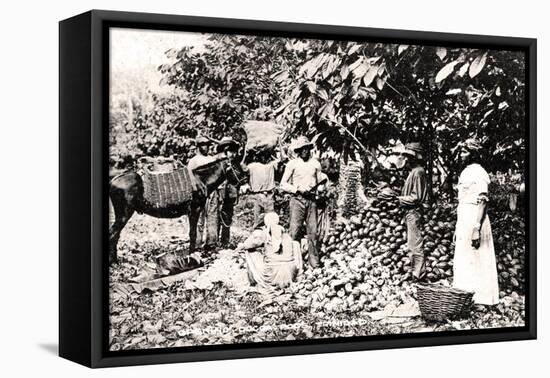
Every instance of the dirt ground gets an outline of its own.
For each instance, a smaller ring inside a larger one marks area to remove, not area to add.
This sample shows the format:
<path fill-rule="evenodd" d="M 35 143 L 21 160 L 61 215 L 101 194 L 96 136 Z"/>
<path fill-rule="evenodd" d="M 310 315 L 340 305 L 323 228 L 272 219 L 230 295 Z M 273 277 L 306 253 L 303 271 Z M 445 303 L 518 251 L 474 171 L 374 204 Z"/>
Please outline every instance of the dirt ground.
<path fill-rule="evenodd" d="M 521 316 L 514 317 L 513 323 L 505 311 L 478 309 L 470 319 L 440 324 L 428 324 L 418 316 L 390 316 L 395 307 L 371 313 L 364 311 L 345 311 L 337 312 L 311 306 L 307 296 L 299 291 L 299 282 L 284 294 L 269 302 L 249 286 L 243 253 L 232 250 L 220 250 L 210 254 L 198 254 L 205 266 L 189 272 L 187 278 L 171 283 L 168 287 L 153 291 L 149 290 L 139 293 L 127 289 L 129 284 L 154 278 L 153 273 L 159 268 L 154 257 L 165 252 L 181 255 L 186 250 L 188 241 L 188 225 L 186 217 L 175 219 L 159 219 L 144 215 L 135 214 L 122 232 L 119 244 L 119 263 L 110 269 L 110 350 L 121 350 L 238 343 L 244 343 L 372 335 L 510 326 L 521 326 Z M 247 236 L 251 221 L 251 205 L 242 200 L 237 207 L 232 232 L 234 242 L 243 241 Z"/>

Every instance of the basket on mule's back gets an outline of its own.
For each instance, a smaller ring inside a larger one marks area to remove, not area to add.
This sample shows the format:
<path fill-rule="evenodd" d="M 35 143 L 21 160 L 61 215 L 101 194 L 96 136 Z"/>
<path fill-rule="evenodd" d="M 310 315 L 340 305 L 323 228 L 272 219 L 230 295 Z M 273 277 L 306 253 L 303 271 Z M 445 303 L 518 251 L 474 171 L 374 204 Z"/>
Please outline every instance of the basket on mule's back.
<path fill-rule="evenodd" d="M 167 172 L 153 172 L 146 170 L 139 173 L 143 181 L 143 197 L 145 205 L 157 209 L 164 209 L 186 203 L 192 199 L 193 189 L 191 179 L 187 167 L 183 167 Z"/>

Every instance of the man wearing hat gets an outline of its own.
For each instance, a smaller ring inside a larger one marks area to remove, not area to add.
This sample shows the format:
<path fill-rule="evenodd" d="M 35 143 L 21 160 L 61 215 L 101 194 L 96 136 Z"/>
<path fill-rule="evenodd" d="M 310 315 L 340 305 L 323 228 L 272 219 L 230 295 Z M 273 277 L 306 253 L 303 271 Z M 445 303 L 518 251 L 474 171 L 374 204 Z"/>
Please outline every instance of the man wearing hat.
<path fill-rule="evenodd" d="M 242 170 L 248 173 L 249 178 L 248 183 L 250 190 L 250 194 L 249 198 L 253 201 L 254 207 L 253 206 L 254 222 L 253 229 L 259 227 L 263 220 L 263 216 L 262 212 L 266 214 L 275 211 L 275 207 L 274 192 L 276 187 L 275 178 L 276 172 L 284 161 L 286 161 L 287 157 L 282 147 L 279 138 L 278 142 L 279 156 L 274 157 L 271 150 L 258 151 L 255 155 L 255 160 L 246 165 L 241 163 Z"/>
<path fill-rule="evenodd" d="M 234 207 L 238 199 L 238 192 L 239 188 L 235 185 L 225 182 L 227 183 L 222 184 L 218 190 L 219 199 L 221 204 L 219 212 L 218 224 L 219 240 L 222 246 L 228 246 L 230 239 L 230 226 L 232 223 L 234 211 Z M 232 160 L 237 156 L 240 145 L 230 137 L 222 138 L 217 147 L 217 152 L 225 155 L 225 157 Z"/>
<path fill-rule="evenodd" d="M 196 149 L 196 153 L 189 161 L 187 166 L 192 178 L 194 178 L 193 171 L 194 170 L 199 167 L 211 163 L 216 159 L 213 156 L 209 155 L 209 149 L 212 143 L 209 139 L 203 136 L 199 136 L 195 141 Z M 194 189 L 196 189 L 196 181 L 194 180 Z"/>
<path fill-rule="evenodd" d="M 235 205 L 238 195 L 238 188 L 226 182 L 224 182 L 212 193 L 208 199 L 206 207 L 206 226 L 205 248 L 211 249 L 218 244 L 225 246 L 229 243 L 230 237 L 230 227 L 232 220 Z M 226 158 L 233 159 L 237 154 L 240 145 L 230 137 L 223 137 L 217 144 L 215 148 L 216 156 L 216 160 L 220 158 Z"/>
<path fill-rule="evenodd" d="M 204 190 L 204 188 L 199 188 L 198 183 L 194 175 L 193 171 L 200 166 L 206 165 L 214 161 L 214 157 L 209 155 L 209 149 L 212 143 L 209 139 L 203 136 L 200 136 L 195 139 L 196 153 L 193 157 L 189 159 L 187 166 L 192 183 L 193 191 L 200 190 Z M 200 246 L 203 241 L 203 232 L 206 219 L 206 211 L 202 211 L 197 224 L 197 242 Z"/>
<path fill-rule="evenodd" d="M 423 151 L 420 143 L 409 143 L 394 152 L 398 154 L 400 158 L 400 166 L 404 169 L 411 169 L 402 189 L 401 195 L 397 197 L 401 206 L 405 209 L 405 218 L 407 229 L 407 244 L 410 256 L 412 274 L 415 280 L 422 278 L 425 272 L 425 257 L 423 249 L 423 239 L 421 235 L 422 226 L 421 217 L 422 205 L 428 200 L 428 183 L 425 169 L 421 165 L 423 158 Z"/>
<path fill-rule="evenodd" d="M 219 141 L 217 146 L 216 147 L 216 152 L 219 154 L 224 154 L 226 158 L 232 159 L 237 155 L 239 148 L 239 143 L 234 140 L 230 137 L 225 136 Z"/>
<path fill-rule="evenodd" d="M 308 259 L 312 269 L 319 266 L 317 223 L 317 206 L 315 198 L 315 193 L 321 181 L 321 166 L 318 160 L 311 158 L 311 152 L 313 145 L 306 137 L 299 137 L 295 143 L 293 149 L 297 156 L 296 158 L 289 161 L 285 169 L 281 182 L 281 189 L 292 194 L 290 202 L 290 235 L 293 240 L 299 241 L 298 236 L 300 228 L 305 221 L 306 224 L 308 247 Z"/>

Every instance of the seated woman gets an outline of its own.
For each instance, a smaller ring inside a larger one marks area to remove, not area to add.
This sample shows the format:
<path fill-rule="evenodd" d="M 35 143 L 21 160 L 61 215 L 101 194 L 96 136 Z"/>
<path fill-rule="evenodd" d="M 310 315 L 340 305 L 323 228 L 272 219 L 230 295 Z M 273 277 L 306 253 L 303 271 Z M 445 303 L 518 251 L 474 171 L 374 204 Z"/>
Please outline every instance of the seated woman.
<path fill-rule="evenodd" d="M 291 282 L 296 280 L 303 268 L 303 263 L 299 243 L 291 239 L 289 234 L 285 232 L 283 227 L 279 225 L 279 218 L 276 213 L 272 212 L 266 214 L 264 218 L 263 237 L 263 252 L 256 252 L 246 251 L 245 255 L 250 283 L 258 286 L 260 290 L 268 294 L 274 295 L 282 289 L 290 285 Z"/>

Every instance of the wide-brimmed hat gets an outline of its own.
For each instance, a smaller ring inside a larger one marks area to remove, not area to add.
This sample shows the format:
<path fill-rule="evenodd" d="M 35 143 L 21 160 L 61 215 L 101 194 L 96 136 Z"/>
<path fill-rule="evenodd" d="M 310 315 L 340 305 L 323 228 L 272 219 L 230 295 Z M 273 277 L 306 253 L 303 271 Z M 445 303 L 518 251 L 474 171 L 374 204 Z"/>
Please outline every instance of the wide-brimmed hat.
<path fill-rule="evenodd" d="M 237 149 L 239 146 L 239 144 L 234 140 L 230 137 L 223 137 L 218 144 L 217 149 L 218 152 L 222 151 L 223 149 L 227 147 L 231 147 Z"/>
<path fill-rule="evenodd" d="M 391 147 L 390 154 L 393 155 L 399 155 L 405 153 L 406 153 L 406 151 L 404 145 L 400 144 L 396 146 L 392 148 Z"/>
<path fill-rule="evenodd" d="M 423 149 L 420 143 L 416 142 L 411 142 L 413 143 L 408 143 L 404 145 L 399 145 L 393 148 L 392 150 L 392 154 L 400 155 L 401 154 L 409 155 L 418 159 L 422 159 L 424 154 Z"/>
<path fill-rule="evenodd" d="M 314 147 L 313 143 L 310 142 L 308 138 L 304 136 L 299 136 L 295 141 L 293 147 L 293 151 L 296 152 L 302 149 L 308 148 L 310 149 Z"/>
<path fill-rule="evenodd" d="M 209 144 L 213 143 L 212 142 L 211 140 L 203 136 L 200 136 L 196 138 L 195 142 L 197 146 Z"/>
<path fill-rule="evenodd" d="M 423 159 L 422 158 L 424 154 L 424 151 L 420 143 L 416 142 L 411 142 L 413 143 L 409 143 L 405 144 L 405 150 L 412 154 L 414 156 L 419 159 Z"/>

